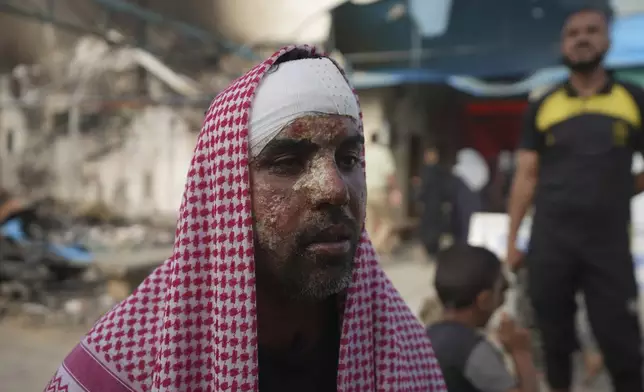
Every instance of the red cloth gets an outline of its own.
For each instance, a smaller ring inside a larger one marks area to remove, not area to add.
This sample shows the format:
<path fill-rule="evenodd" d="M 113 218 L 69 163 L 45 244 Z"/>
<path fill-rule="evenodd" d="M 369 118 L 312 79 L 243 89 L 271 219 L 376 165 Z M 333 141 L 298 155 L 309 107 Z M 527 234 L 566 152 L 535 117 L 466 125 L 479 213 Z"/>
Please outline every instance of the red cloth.
<path fill-rule="evenodd" d="M 522 118 L 522 114 L 527 104 L 526 102 L 521 101 L 519 102 L 502 102 L 476 103 L 468 105 L 467 110 L 466 119 L 464 123 L 464 141 L 465 147 L 470 147 L 475 149 L 481 153 L 486 160 L 495 159 L 502 150 L 510 151 L 514 151 L 518 146 L 521 129 Z"/>
<path fill-rule="evenodd" d="M 176 233 L 173 255 L 159 267 L 125 300 L 103 317 L 65 360 L 47 387 L 49 391 L 257 391 L 257 332 L 254 260 L 248 158 L 248 124 L 253 95 L 262 77 L 277 58 L 295 47 L 283 49 L 236 81 L 216 97 L 207 113 L 190 168 Z M 379 265 L 368 236 L 363 231 L 352 282 L 347 292 L 344 309 L 337 383 L 339 391 L 446 391 L 439 367 L 424 329 L 416 319 Z"/>

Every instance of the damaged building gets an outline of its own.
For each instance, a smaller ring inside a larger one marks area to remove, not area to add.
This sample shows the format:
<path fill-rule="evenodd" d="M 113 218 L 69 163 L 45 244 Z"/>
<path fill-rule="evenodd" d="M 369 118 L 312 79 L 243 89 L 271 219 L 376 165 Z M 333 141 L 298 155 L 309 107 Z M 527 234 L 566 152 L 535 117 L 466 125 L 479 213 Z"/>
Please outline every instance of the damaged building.
<path fill-rule="evenodd" d="M 91 37 L 83 37 L 78 42 L 64 66 L 63 78 L 55 81 L 37 65 L 16 67 L 13 72 L 0 76 L 0 181 L 3 187 L 31 197 L 48 196 L 80 206 L 100 204 L 124 216 L 139 216 L 174 215 L 180 202 L 188 166 L 207 101 L 199 100 L 204 95 L 189 78 L 175 73 L 147 52 L 133 48 L 110 49 L 105 42 Z M 144 83 L 145 96 L 136 93 Z"/>
<path fill-rule="evenodd" d="M 48 196 L 84 209 L 97 204 L 121 216 L 135 218 L 162 217 L 174 218 L 181 201 L 187 170 L 205 109 L 218 91 L 268 53 L 287 42 L 323 43 L 328 37 L 330 18 L 328 10 L 343 1 L 325 0 L 314 6 L 292 1 L 274 1 L 269 8 L 263 0 L 238 2 L 191 0 L 185 2 L 132 0 L 37 0 L 27 3 L 16 0 L 0 1 L 0 25 L 5 33 L 0 41 L 3 58 L 0 63 L 0 187 L 33 199 Z M 263 18 L 250 17 L 260 7 Z"/>

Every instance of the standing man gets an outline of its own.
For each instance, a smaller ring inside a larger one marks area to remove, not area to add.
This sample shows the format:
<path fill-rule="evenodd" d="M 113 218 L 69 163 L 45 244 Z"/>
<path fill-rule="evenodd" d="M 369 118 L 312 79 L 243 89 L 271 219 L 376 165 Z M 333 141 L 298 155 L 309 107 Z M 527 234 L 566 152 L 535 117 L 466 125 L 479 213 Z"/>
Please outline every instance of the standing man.
<path fill-rule="evenodd" d="M 475 150 L 469 148 L 460 150 L 457 154 L 457 161 L 452 170 L 454 181 L 454 198 L 452 204 L 452 229 L 455 243 L 467 244 L 468 240 L 470 221 L 473 214 L 482 211 L 481 189 L 489 183 L 489 169 L 488 164 L 479 153 Z"/>
<path fill-rule="evenodd" d="M 434 147 L 429 147 L 424 154 L 424 166 L 422 170 L 420 186 L 417 197 L 421 208 L 418 235 L 429 257 L 433 259 L 440 249 L 440 242 L 442 234 L 447 231 L 451 221 L 448 219 L 443 207 L 450 199 L 449 185 L 450 181 L 450 170 L 439 163 L 439 155 L 438 150 Z"/>
<path fill-rule="evenodd" d="M 373 133 L 365 149 L 367 192 L 367 214 L 366 227 L 374 247 L 379 254 L 389 254 L 393 245 L 393 216 L 392 210 L 400 204 L 400 191 L 397 185 L 395 163 L 393 155 L 389 147 L 380 142 L 378 133 Z"/>
<path fill-rule="evenodd" d="M 598 9 L 581 9 L 568 16 L 562 31 L 561 49 L 564 61 L 570 70 L 570 78 L 530 105 L 526 118 L 509 205 L 510 224 L 508 262 L 516 271 L 523 260 L 515 245 L 520 224 L 530 205 L 535 204 L 531 241 L 526 259 L 529 290 L 537 324 L 542 336 L 548 382 L 553 390 L 559 392 L 570 391 L 572 374 L 571 354 L 578 348 L 575 327 L 575 293 L 583 291 L 591 324 L 611 376 L 615 392 L 642 391 L 642 362 L 640 329 L 636 310 L 638 293 L 629 246 L 630 200 L 634 193 L 644 190 L 644 175 L 631 176 L 631 164 L 633 152 L 644 149 L 644 92 L 636 87 L 615 81 L 601 64 L 609 46 L 609 15 Z"/>
<path fill-rule="evenodd" d="M 172 256 L 160 266 L 125 300 L 104 316 L 66 358 L 45 390 L 77 392 L 120 391 L 190 392 L 203 391 L 292 392 L 378 391 L 445 392 L 441 373 L 424 330 L 381 269 L 364 228 L 366 190 L 362 159 L 364 144 L 360 111 L 356 97 L 337 64 L 308 47 L 287 47 L 248 72 L 216 97 L 207 113 L 189 169 Z"/>

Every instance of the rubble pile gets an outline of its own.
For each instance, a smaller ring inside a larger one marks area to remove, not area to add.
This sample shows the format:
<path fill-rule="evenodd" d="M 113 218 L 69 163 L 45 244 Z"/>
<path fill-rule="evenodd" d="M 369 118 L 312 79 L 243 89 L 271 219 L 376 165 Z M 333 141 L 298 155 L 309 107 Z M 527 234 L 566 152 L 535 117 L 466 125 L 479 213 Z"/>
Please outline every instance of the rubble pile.
<path fill-rule="evenodd" d="M 122 250 L 134 250 L 143 248 L 164 247 L 172 246 L 174 237 L 174 232 L 165 228 L 158 228 L 153 226 L 137 223 L 120 226 L 106 224 L 95 226 L 86 226 L 85 231 L 86 235 L 80 241 L 89 249 L 93 251 L 102 251 L 115 249 Z"/>
<path fill-rule="evenodd" d="M 39 215 L 48 221 L 49 235 L 51 241 L 63 244 L 69 244 L 74 243 L 83 246 L 93 252 L 97 251 L 102 252 L 114 250 L 122 251 L 172 246 L 174 237 L 174 222 L 153 222 L 121 217 L 102 205 L 94 205 L 85 209 L 81 209 L 76 206 L 49 198 L 34 203 Z"/>

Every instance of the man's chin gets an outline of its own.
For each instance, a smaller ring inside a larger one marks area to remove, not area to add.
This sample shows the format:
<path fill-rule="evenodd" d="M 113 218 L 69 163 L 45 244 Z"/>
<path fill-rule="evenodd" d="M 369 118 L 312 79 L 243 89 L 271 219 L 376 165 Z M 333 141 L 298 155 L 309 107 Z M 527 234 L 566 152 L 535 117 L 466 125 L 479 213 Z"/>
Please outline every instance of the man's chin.
<path fill-rule="evenodd" d="M 596 70 L 601 67 L 603 59 L 603 55 L 599 57 L 587 60 L 572 61 L 568 59 L 564 59 L 564 63 L 569 70 L 573 72 L 580 73 L 590 73 Z"/>
<path fill-rule="evenodd" d="M 323 300 L 331 296 L 342 292 L 348 288 L 352 280 L 354 266 L 353 253 L 351 256 L 337 257 L 315 257 L 314 268 L 307 273 L 300 282 L 299 287 L 295 292 L 299 299 L 315 301 Z"/>
<path fill-rule="evenodd" d="M 352 279 L 352 272 L 348 272 L 341 275 L 322 273 L 324 274 L 317 275 L 315 281 L 309 281 L 299 292 L 298 297 L 300 300 L 313 301 L 322 301 L 334 295 L 344 292 L 350 286 Z"/>

